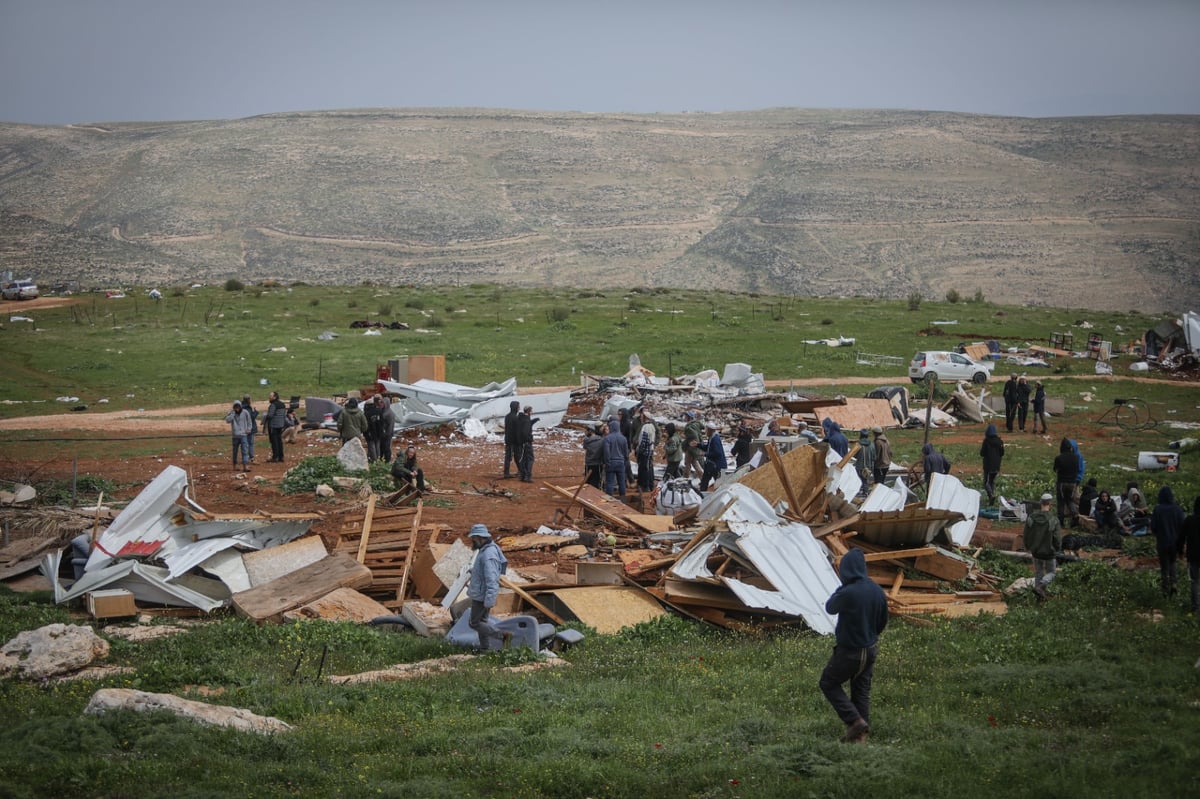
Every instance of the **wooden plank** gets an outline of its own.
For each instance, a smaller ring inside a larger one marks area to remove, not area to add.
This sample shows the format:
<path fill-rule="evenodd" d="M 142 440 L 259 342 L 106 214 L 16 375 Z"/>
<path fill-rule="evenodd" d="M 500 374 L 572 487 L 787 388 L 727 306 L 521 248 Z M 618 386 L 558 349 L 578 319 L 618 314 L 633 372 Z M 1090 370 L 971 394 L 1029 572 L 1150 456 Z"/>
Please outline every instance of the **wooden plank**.
<path fill-rule="evenodd" d="M 418 499 L 417 512 L 412 522 L 411 531 L 411 545 L 405 553 L 403 571 L 400 585 L 397 589 L 395 600 L 403 601 L 407 593 L 412 563 L 414 559 L 413 551 L 417 542 L 420 532 L 421 520 L 423 512 L 423 500 Z"/>
<path fill-rule="evenodd" d="M 966 562 L 946 555 L 935 550 L 934 552 L 918 557 L 914 565 L 919 570 L 946 580 L 954 582 L 964 579 L 970 572 L 970 564 Z"/>
<path fill-rule="evenodd" d="M 865 561 L 870 562 L 888 560 L 900 560 L 908 558 L 917 558 L 921 556 L 930 555 L 934 554 L 938 551 L 936 547 L 922 547 L 904 550 L 895 550 L 865 553 Z"/>
<path fill-rule="evenodd" d="M 889 594 L 891 597 L 895 598 L 899 592 L 904 579 L 904 572 L 901 570 L 897 570 L 894 580 L 893 580 Z"/>
<path fill-rule="evenodd" d="M 388 615 L 388 609 L 377 601 L 351 588 L 339 588 L 294 610 L 285 611 L 283 615 L 285 620 L 298 620 L 319 618 L 330 621 L 349 621 L 365 623 L 379 617 Z"/>
<path fill-rule="evenodd" d="M 631 531 L 635 528 L 630 522 L 626 521 L 625 516 L 634 512 L 630 507 L 590 485 L 585 484 L 575 494 L 554 484 L 544 483 L 544 485 L 570 501 L 580 504 L 587 510 L 625 531 Z"/>
<path fill-rule="evenodd" d="M 787 498 L 789 510 L 794 514 L 799 514 L 801 510 L 794 490 L 782 463 L 782 458 L 777 448 L 773 442 L 767 442 L 766 447 L 769 458 Z"/>
<path fill-rule="evenodd" d="M 622 586 L 587 586 L 575 588 L 561 589 L 550 592 L 572 612 L 579 620 L 595 629 L 602 634 L 616 633 L 625 627 L 662 616 L 667 614 L 657 599 L 638 588 Z"/>
<path fill-rule="evenodd" d="M 259 621 L 269 620 L 280 621 L 284 612 L 314 600 L 340 587 L 365 588 L 371 584 L 372 576 L 369 569 L 346 555 L 335 554 L 263 585 L 233 594 L 231 602 L 236 612 L 243 616 Z"/>
<path fill-rule="evenodd" d="M 363 564 L 371 532 L 372 522 L 377 496 L 373 493 L 369 499 L 367 508 L 362 525 L 357 556 L 357 561 Z"/>
<path fill-rule="evenodd" d="M 511 590 L 532 606 L 544 614 L 552 621 L 560 625 L 565 623 L 563 619 L 540 602 L 519 586 L 502 576 L 500 579 L 500 585 Z"/>
<path fill-rule="evenodd" d="M 673 516 L 653 514 L 629 514 L 626 518 L 632 524 L 650 533 L 671 532 L 675 529 L 674 519 Z"/>

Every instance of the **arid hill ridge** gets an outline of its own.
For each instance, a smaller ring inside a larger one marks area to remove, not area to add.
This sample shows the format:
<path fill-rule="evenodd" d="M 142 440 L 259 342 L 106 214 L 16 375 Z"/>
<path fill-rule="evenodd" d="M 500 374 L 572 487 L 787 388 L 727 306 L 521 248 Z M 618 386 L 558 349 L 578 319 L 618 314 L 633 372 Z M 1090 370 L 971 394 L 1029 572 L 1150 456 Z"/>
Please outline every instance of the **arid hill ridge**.
<path fill-rule="evenodd" d="M 1200 307 L 1200 117 L 1010 118 L 934 112 L 774 110 L 713 114 L 595 114 L 466 109 L 376 109 L 280 114 L 236 120 L 47 127 L 0 123 L 0 266 L 50 285 L 67 280 L 88 287 L 268 279 L 317 283 L 507 283 L 531 286 L 660 286 L 802 295 L 944 296 L 949 289 L 1002 302 L 1113 310 L 1178 311 Z"/>

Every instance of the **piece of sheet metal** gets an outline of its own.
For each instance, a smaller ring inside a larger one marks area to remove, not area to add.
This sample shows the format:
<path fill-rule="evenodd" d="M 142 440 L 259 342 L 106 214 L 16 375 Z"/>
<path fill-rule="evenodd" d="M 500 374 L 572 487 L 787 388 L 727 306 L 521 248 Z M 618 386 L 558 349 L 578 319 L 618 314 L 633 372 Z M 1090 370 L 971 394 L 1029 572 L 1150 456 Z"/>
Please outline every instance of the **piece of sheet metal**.
<path fill-rule="evenodd" d="M 948 529 L 949 537 L 955 545 L 965 547 L 969 545 L 976 528 L 981 502 L 981 492 L 967 488 L 954 476 L 943 474 L 934 474 L 930 482 L 926 503 L 926 508 L 953 510 L 964 514 L 964 520 L 952 525 Z"/>

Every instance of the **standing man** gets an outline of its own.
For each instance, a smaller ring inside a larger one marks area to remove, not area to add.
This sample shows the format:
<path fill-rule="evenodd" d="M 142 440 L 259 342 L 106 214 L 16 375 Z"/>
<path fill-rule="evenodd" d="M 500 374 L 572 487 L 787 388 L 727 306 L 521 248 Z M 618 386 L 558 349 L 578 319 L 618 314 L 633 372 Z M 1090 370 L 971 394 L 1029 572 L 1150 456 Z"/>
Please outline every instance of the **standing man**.
<path fill-rule="evenodd" d="M 654 465 L 653 461 L 654 449 L 657 442 L 657 427 L 651 418 L 647 409 L 643 405 L 639 415 L 640 421 L 636 435 L 637 442 L 636 453 L 638 470 L 637 483 L 639 490 L 645 493 L 652 492 L 654 485 Z"/>
<path fill-rule="evenodd" d="M 534 461 L 533 440 L 533 425 L 538 421 L 532 418 L 532 406 L 527 405 L 517 418 L 516 425 L 517 433 L 516 437 L 517 457 L 517 464 L 519 476 L 522 482 L 532 482 L 532 470 Z"/>
<path fill-rule="evenodd" d="M 255 437 L 259 431 L 257 420 L 260 412 L 252 407 L 250 395 L 247 394 L 242 397 L 242 403 L 243 409 L 247 411 L 251 420 L 251 428 L 247 438 L 247 444 L 250 464 L 254 462 L 255 452 Z"/>
<path fill-rule="evenodd" d="M 1064 437 L 1060 444 L 1060 450 L 1053 463 L 1056 482 L 1057 516 L 1060 527 L 1075 526 L 1077 522 L 1077 507 L 1075 503 L 1075 493 L 1078 483 L 1080 469 L 1079 458 L 1069 439 Z"/>
<path fill-rule="evenodd" d="M 395 429 L 395 416 L 386 397 L 378 393 L 364 412 L 367 422 L 368 460 L 374 460 L 381 459 L 385 462 L 391 462 L 392 456 L 391 447 Z"/>
<path fill-rule="evenodd" d="M 751 452 L 752 434 L 744 421 L 740 421 L 737 429 L 734 443 L 730 453 L 734 458 L 735 469 L 739 469 L 750 461 L 751 457 Z"/>
<path fill-rule="evenodd" d="M 706 448 L 703 470 L 699 491 L 703 492 L 707 490 L 709 484 L 717 479 L 724 472 L 728 465 L 723 445 L 716 422 L 707 422 L 706 429 L 711 435 Z"/>
<path fill-rule="evenodd" d="M 237 470 L 238 465 L 239 449 L 242 457 L 242 468 L 245 472 L 250 470 L 250 458 L 247 440 L 250 432 L 252 422 L 249 414 L 240 401 L 234 401 L 231 410 L 224 419 L 231 425 L 232 445 L 232 469 Z"/>
<path fill-rule="evenodd" d="M 342 445 L 353 439 L 366 436 L 367 429 L 367 420 L 363 411 L 359 406 L 359 400 L 353 397 L 348 399 L 337 419 L 337 428 Z"/>
<path fill-rule="evenodd" d="M 872 481 L 875 471 L 876 449 L 875 445 L 870 438 L 870 431 L 866 428 L 861 428 L 859 435 L 859 450 L 856 456 L 858 471 L 863 484 L 863 492 L 867 491 Z"/>
<path fill-rule="evenodd" d="M 1182 551 L 1186 556 L 1186 562 L 1190 580 L 1191 602 L 1191 611 L 1193 615 L 1200 614 L 1200 494 L 1194 500 L 1192 513 L 1185 518 L 1181 534 Z"/>
<path fill-rule="evenodd" d="M 703 457 L 704 425 L 693 411 L 686 411 L 687 421 L 684 427 L 684 476 L 690 478 L 703 476 Z"/>
<path fill-rule="evenodd" d="M 988 505 L 994 505 L 996 501 L 996 492 L 995 485 L 1004 455 L 1004 444 L 994 424 L 989 424 L 985 432 L 985 436 L 981 444 L 980 455 L 982 459 L 983 480 L 988 499 Z"/>
<path fill-rule="evenodd" d="M 600 433 L 600 427 L 589 428 L 583 443 L 584 455 L 584 467 L 585 483 L 599 489 L 603 489 L 604 459 L 604 438 Z"/>
<path fill-rule="evenodd" d="M 516 442 L 517 432 L 517 421 L 520 414 L 520 402 L 513 399 L 510 403 L 510 412 L 505 416 L 504 429 L 505 450 L 503 472 L 503 478 L 512 478 L 510 469 L 511 465 L 517 458 L 517 446 Z"/>
<path fill-rule="evenodd" d="M 892 461 L 892 452 L 889 441 L 881 426 L 874 426 L 872 429 L 876 451 L 874 471 L 874 483 L 882 484 L 890 469 Z"/>
<path fill-rule="evenodd" d="M 849 450 L 849 441 L 841 429 L 839 424 L 827 416 L 822 422 L 825 438 L 831 449 L 837 453 L 840 457 L 844 458 Z"/>
<path fill-rule="evenodd" d="M 1164 596 L 1173 597 L 1177 590 L 1176 562 L 1181 546 L 1181 538 L 1185 517 L 1182 507 L 1175 502 L 1172 489 L 1169 485 L 1163 485 L 1158 492 L 1158 503 L 1152 512 L 1150 520 L 1150 529 L 1155 538 L 1160 567 L 1161 588 Z"/>
<path fill-rule="evenodd" d="M 606 493 L 611 496 L 617 496 L 624 499 L 626 491 L 626 472 L 629 456 L 628 442 L 620 430 L 619 422 L 615 420 L 609 423 L 609 433 L 603 438 L 603 447 L 606 479 L 605 486 Z"/>
<path fill-rule="evenodd" d="M 1025 426 L 1030 403 L 1031 388 L 1024 374 L 1019 379 L 1017 386 L 1017 417 L 1018 427 L 1021 432 L 1025 432 Z"/>
<path fill-rule="evenodd" d="M 1032 402 L 1033 410 L 1033 433 L 1037 434 L 1040 421 L 1042 435 L 1048 433 L 1045 416 L 1045 401 L 1046 397 L 1044 387 L 1042 381 L 1036 381 Z"/>
<path fill-rule="evenodd" d="M 682 477 L 681 468 L 684 455 L 683 448 L 683 438 L 672 421 L 665 424 L 665 438 L 664 451 L 666 463 L 663 479 L 668 480 Z"/>
<path fill-rule="evenodd" d="M 1018 394 L 1018 374 L 1012 373 L 1009 380 L 1005 384 L 1003 390 L 1003 394 L 1007 432 L 1012 433 L 1017 410 Z"/>
<path fill-rule="evenodd" d="M 1045 586 L 1055 577 L 1056 563 L 1056 554 L 1061 551 L 1062 543 L 1061 525 L 1058 518 L 1049 511 L 1053 498 L 1051 494 L 1045 493 L 1041 496 L 1040 508 L 1029 513 L 1025 522 L 1023 534 L 1024 548 L 1033 556 L 1034 570 L 1034 585 L 1033 590 L 1039 600 L 1044 600 L 1046 596 Z"/>
<path fill-rule="evenodd" d="M 869 731 L 870 709 L 870 694 L 874 665 L 878 651 L 878 638 L 888 624 L 887 600 L 883 590 L 868 577 L 863 550 L 854 547 L 840 560 L 839 573 L 842 584 L 828 599 L 825 605 L 826 612 L 838 615 L 835 633 L 836 643 L 833 652 L 820 677 L 819 687 L 846 727 L 842 742 L 865 743 Z M 849 697 L 842 687 L 848 680 L 851 690 Z"/>
<path fill-rule="evenodd" d="M 269 403 L 265 418 L 265 422 L 272 451 L 271 462 L 282 463 L 284 459 L 284 450 L 283 441 L 284 431 L 288 424 L 288 413 L 287 406 L 282 402 L 276 390 L 269 393 Z"/>
<path fill-rule="evenodd" d="M 486 526 L 482 524 L 474 524 L 468 536 L 476 556 L 471 566 L 467 595 L 471 602 L 469 625 L 479 636 L 480 648 L 489 650 L 502 648 L 505 635 L 496 629 L 490 616 L 490 611 L 495 605 L 499 590 L 500 577 L 507 571 L 507 560 L 500 548 L 492 538 Z"/>

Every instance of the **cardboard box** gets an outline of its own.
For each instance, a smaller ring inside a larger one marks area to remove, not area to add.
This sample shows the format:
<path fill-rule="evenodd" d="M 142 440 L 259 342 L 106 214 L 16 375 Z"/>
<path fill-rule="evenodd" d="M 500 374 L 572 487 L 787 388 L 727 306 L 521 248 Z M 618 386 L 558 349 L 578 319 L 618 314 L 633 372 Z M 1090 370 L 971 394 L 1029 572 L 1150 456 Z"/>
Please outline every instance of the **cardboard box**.
<path fill-rule="evenodd" d="M 130 591 L 123 589 L 109 589 L 90 592 L 85 595 L 88 612 L 93 618 L 99 619 L 137 615 L 138 611 L 133 595 Z"/>

